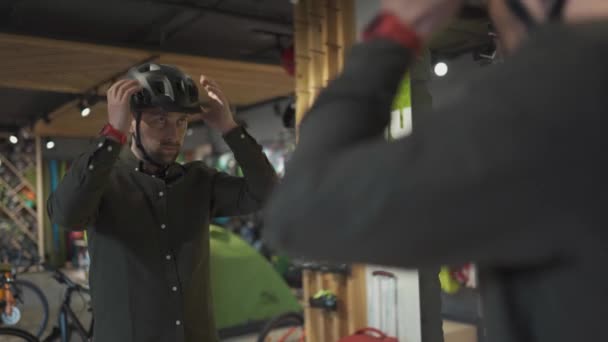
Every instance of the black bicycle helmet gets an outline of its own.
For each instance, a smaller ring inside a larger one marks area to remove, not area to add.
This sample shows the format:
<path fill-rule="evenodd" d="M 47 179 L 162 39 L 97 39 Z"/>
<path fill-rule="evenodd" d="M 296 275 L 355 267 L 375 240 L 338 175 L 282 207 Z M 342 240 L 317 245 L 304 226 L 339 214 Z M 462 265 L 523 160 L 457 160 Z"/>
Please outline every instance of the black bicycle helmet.
<path fill-rule="evenodd" d="M 168 112 L 176 112 L 194 114 L 201 112 L 201 104 L 199 100 L 198 89 L 192 78 L 177 68 L 172 66 L 152 63 L 147 63 L 130 69 L 126 78 L 137 80 L 143 89 L 132 96 L 131 101 L 131 106 L 135 117 L 136 125 L 133 140 L 145 160 L 149 163 L 158 167 L 163 168 L 167 166 L 152 158 L 145 149 L 142 142 L 140 128 L 143 110 L 151 108 L 160 108 Z"/>
<path fill-rule="evenodd" d="M 201 112 L 198 90 L 197 86 L 190 76 L 175 67 L 167 65 L 151 63 L 146 63 L 131 69 L 127 75 L 128 78 L 137 80 L 144 89 L 136 94 L 132 97 L 132 105 L 134 112 L 140 111 L 146 108 L 153 108 L 158 107 L 168 112 L 179 112 L 192 114 Z"/>

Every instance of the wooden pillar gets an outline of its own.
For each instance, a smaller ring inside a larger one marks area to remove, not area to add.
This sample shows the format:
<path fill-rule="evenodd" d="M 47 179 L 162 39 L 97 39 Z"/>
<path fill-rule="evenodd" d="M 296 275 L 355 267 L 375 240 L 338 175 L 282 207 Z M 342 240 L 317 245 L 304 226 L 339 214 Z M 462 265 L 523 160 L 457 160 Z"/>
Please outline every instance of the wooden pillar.
<path fill-rule="evenodd" d="M 339 74 L 343 66 L 346 53 L 355 40 L 354 15 L 354 0 L 300 0 L 294 7 L 296 78 L 296 123 L 300 123 L 306 112 L 322 89 Z"/>
<path fill-rule="evenodd" d="M 37 235 L 38 253 L 40 261 L 44 261 L 45 251 L 44 228 L 44 218 L 46 205 L 45 204 L 43 184 L 43 170 L 42 147 L 42 139 L 38 134 L 35 139 L 35 148 L 36 154 L 35 158 L 36 170 L 36 197 L 37 219 Z"/>
<path fill-rule="evenodd" d="M 296 71 L 296 122 L 298 126 L 309 108 L 314 102 L 320 91 L 339 74 L 344 65 L 344 60 L 348 50 L 355 41 L 354 0 L 300 0 L 294 7 Z M 312 271 L 305 271 L 303 275 L 305 329 L 308 342 L 333 342 L 367 325 L 366 288 L 366 272 L 364 266 L 353 265 L 350 276 Z M 307 301 L 320 290 L 328 290 L 338 296 L 338 312 L 332 312 L 311 308 Z"/>

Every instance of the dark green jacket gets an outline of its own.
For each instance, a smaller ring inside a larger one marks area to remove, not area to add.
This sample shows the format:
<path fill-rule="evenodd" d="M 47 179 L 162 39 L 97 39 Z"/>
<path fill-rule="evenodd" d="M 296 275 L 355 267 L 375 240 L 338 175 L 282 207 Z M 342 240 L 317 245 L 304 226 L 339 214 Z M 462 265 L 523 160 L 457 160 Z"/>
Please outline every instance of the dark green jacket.
<path fill-rule="evenodd" d="M 201 162 L 170 165 L 165 175 L 153 176 L 140 172 L 140 163 L 129 149 L 110 140 L 101 138 L 92 150 L 75 160 L 65 177 L 48 201 L 48 211 L 52 222 L 71 229 L 88 228 L 91 254 L 90 282 L 95 322 L 95 341 L 100 342 L 204 342 L 217 340 L 212 307 L 209 276 L 209 242 L 208 229 L 210 218 L 217 216 L 230 216 L 250 213 L 260 209 L 276 181 L 276 174 L 257 143 L 240 127 L 226 134 L 225 138 L 245 174 L 245 178 L 236 178 L 209 168 Z"/>
<path fill-rule="evenodd" d="M 608 203 L 608 152 L 608 114 L 608 20 L 578 25 L 549 25 L 534 32 L 521 49 L 504 63 L 487 69 L 484 76 L 466 85 L 457 101 L 414 117 L 413 134 L 394 143 L 386 143 L 383 136 L 397 87 L 414 60 L 413 52 L 391 41 L 379 39 L 353 47 L 342 74 L 321 93 L 302 123 L 298 147 L 288 164 L 286 175 L 269 203 L 265 223 L 265 238 L 295 256 L 342 262 L 365 262 L 415 268 L 473 261 L 478 263 L 489 342 L 544 342 L 605 341 L 608 312 L 608 217 L 605 210 Z"/>

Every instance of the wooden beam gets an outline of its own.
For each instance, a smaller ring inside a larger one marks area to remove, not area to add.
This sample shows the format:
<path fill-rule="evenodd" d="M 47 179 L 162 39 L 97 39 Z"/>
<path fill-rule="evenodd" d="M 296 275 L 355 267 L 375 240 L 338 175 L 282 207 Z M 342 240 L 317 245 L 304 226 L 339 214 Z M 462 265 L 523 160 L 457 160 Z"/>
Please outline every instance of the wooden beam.
<path fill-rule="evenodd" d="M 106 79 L 120 70 L 124 70 L 151 55 L 150 52 L 119 48 L 25 36 L 8 34 L 0 34 L 0 62 L 3 66 L 3 71 L 0 75 L 0 86 L 5 87 L 71 93 L 80 93 L 94 86 L 101 80 Z"/>
<path fill-rule="evenodd" d="M 279 66 L 267 65 L 153 51 L 147 51 L 31 37 L 6 34 L 0 34 L 0 62 L 5 68 L 0 77 L 0 86 L 6 87 L 72 93 L 81 93 L 119 72 L 137 64 L 150 56 L 159 55 L 159 62 L 178 66 L 196 79 L 204 72 L 221 84 L 238 88 L 236 93 L 228 94 L 230 98 L 239 97 L 238 105 L 254 103 L 274 96 L 287 94 L 293 92 L 293 79 Z M 101 87 L 98 94 L 105 94 L 105 89 Z"/>
<path fill-rule="evenodd" d="M 159 63 L 177 65 L 197 81 L 203 73 L 218 82 L 233 105 L 237 106 L 255 103 L 268 99 L 293 93 L 294 81 L 282 68 L 278 66 L 232 61 L 203 57 L 123 48 L 0 33 L 0 63 L 4 66 L 4 70 L 0 75 L 0 87 L 4 87 L 81 94 L 95 88 L 98 95 L 104 95 L 112 80 L 131 67 L 153 56 L 160 56 L 156 59 Z M 36 124 L 36 133 L 43 136 L 88 137 L 96 134 L 106 120 L 106 111 L 105 104 L 101 103 L 93 108 L 95 114 L 81 119 L 77 101 L 71 101 L 50 114 L 51 124 L 40 122 Z"/>
<path fill-rule="evenodd" d="M 35 160 L 36 164 L 36 181 L 37 225 L 38 232 L 37 233 L 37 239 L 38 255 L 41 261 L 45 261 L 44 224 L 44 216 L 46 212 L 45 198 L 43 188 L 44 190 L 43 181 L 43 170 L 42 147 L 42 141 L 40 136 L 36 136 L 35 139 L 36 156 Z"/>
<path fill-rule="evenodd" d="M 354 0 L 300 0 L 294 7 L 296 71 L 296 122 L 298 126 L 320 91 L 338 75 L 343 66 L 344 52 L 354 41 Z M 366 286 L 365 266 L 354 265 L 351 276 L 331 275 L 313 271 L 303 271 L 304 299 L 308 300 L 319 290 L 328 290 L 337 295 L 338 301 L 338 312 L 331 312 L 312 308 L 308 305 L 304 306 L 306 341 L 313 342 L 335 341 L 367 325 Z"/>
<path fill-rule="evenodd" d="M 311 94 L 309 92 L 309 79 L 308 75 L 310 62 L 310 58 L 308 52 L 309 48 L 308 37 L 308 28 L 309 24 L 308 19 L 308 1 L 299 1 L 294 7 L 294 28 L 296 75 L 296 122 L 299 124 L 309 107 Z"/>

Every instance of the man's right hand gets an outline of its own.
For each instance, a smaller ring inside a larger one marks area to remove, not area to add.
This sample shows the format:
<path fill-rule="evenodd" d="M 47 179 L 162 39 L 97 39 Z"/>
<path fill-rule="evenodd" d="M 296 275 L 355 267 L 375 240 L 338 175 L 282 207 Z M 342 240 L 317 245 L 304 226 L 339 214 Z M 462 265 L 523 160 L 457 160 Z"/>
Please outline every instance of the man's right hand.
<path fill-rule="evenodd" d="M 107 92 L 108 122 L 116 129 L 122 131 L 125 135 L 128 133 L 132 120 L 132 116 L 130 104 L 130 97 L 142 89 L 138 81 L 125 79 L 117 82 L 110 87 Z"/>

